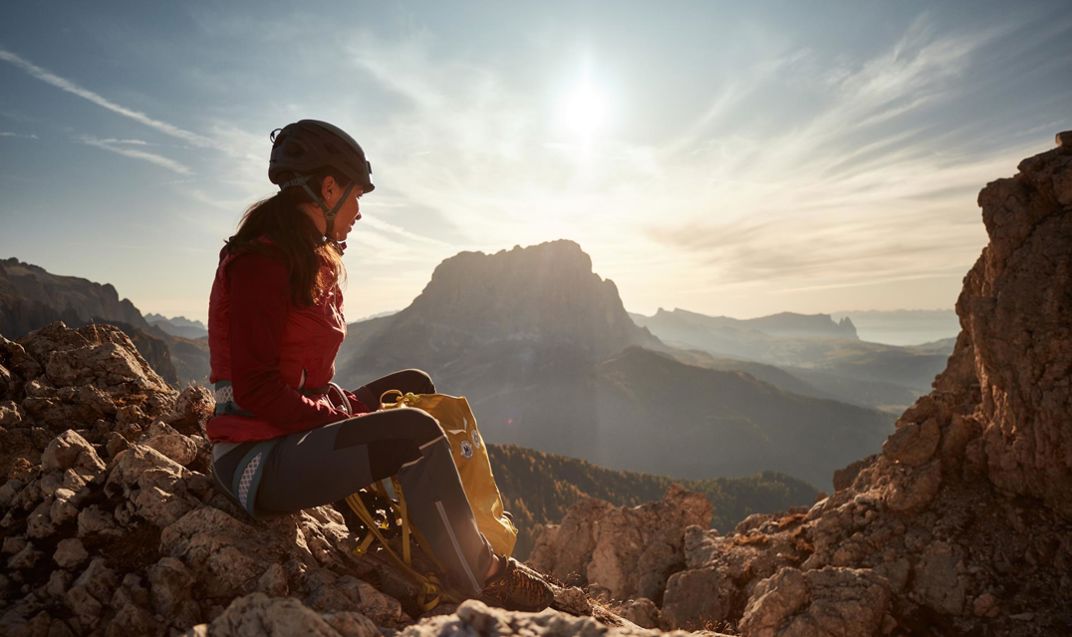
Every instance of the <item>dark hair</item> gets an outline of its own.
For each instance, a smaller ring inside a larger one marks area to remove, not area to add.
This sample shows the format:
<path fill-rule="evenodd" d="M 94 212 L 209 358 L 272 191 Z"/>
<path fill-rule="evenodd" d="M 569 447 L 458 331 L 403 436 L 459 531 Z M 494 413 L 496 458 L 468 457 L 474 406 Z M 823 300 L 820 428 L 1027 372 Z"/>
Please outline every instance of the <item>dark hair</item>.
<path fill-rule="evenodd" d="M 233 254 L 255 253 L 282 256 L 290 273 L 290 286 L 292 302 L 298 306 L 311 306 L 327 291 L 345 276 L 340 250 L 333 241 L 323 242 L 321 234 L 312 220 L 298 206 L 304 203 L 315 203 L 301 186 L 288 188 L 252 205 L 244 214 L 236 233 L 226 241 L 228 250 Z M 318 194 L 324 178 L 330 175 L 344 188 L 350 181 L 330 169 L 322 169 L 309 178 L 309 187 Z M 261 237 L 270 238 L 271 244 L 262 243 Z M 324 262 L 329 266 L 326 274 L 321 266 Z"/>

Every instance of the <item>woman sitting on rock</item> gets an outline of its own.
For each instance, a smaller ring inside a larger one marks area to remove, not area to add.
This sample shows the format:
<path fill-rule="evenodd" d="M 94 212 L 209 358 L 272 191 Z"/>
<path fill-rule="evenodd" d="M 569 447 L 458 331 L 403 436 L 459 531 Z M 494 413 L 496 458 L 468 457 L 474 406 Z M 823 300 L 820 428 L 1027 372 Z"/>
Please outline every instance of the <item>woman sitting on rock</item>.
<path fill-rule="evenodd" d="M 539 576 L 511 559 L 496 555 L 478 529 L 442 428 L 428 413 L 413 408 L 376 411 L 381 393 L 389 389 L 418 393 L 435 392 L 431 378 L 421 370 L 405 370 L 383 377 L 351 392 L 329 385 L 334 373 L 334 359 L 346 333 L 341 289 L 343 242 L 360 216 L 359 198 L 373 190 L 370 167 L 360 146 L 345 132 L 326 122 L 305 119 L 273 132 L 268 177 L 281 190 L 250 208 L 221 252 L 209 305 L 209 341 L 217 407 L 206 428 L 213 445 L 214 472 L 221 487 L 253 516 L 292 513 L 305 508 L 338 502 L 373 482 L 396 474 L 406 495 L 411 522 L 421 533 L 455 589 L 516 610 L 541 610 L 552 601 L 551 589 Z"/>

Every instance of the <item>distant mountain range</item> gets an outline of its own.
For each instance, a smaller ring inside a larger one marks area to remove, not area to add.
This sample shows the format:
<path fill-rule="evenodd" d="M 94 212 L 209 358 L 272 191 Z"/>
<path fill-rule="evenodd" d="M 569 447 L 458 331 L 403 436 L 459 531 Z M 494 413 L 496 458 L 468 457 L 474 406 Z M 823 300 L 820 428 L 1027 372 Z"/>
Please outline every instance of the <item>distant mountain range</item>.
<path fill-rule="evenodd" d="M 904 347 L 860 341 L 852 320 L 846 316 L 836 323 L 830 315 L 803 315 L 787 313 L 747 320 L 708 316 L 679 309 L 669 312 L 661 309 L 651 317 L 635 314 L 630 315 L 636 323 L 645 327 L 669 345 L 702 352 L 712 356 L 711 360 L 698 359 L 694 363 L 718 369 L 741 369 L 791 391 L 819 397 L 826 397 L 899 414 L 919 396 L 928 392 L 934 376 L 943 369 L 953 348 L 954 338 L 918 346 Z M 783 380 L 787 372 L 795 379 L 787 383 Z M 766 369 L 762 365 L 776 366 L 777 370 Z"/>
<path fill-rule="evenodd" d="M 860 338 L 869 341 L 904 346 L 916 345 L 955 338 L 960 330 L 959 320 L 952 308 L 944 310 L 842 311 L 830 314 L 835 319 L 850 317 L 855 324 Z"/>
<path fill-rule="evenodd" d="M 170 318 L 165 317 L 159 314 L 150 313 L 145 316 L 146 321 L 150 324 L 158 327 L 163 331 L 174 336 L 182 337 L 188 339 L 194 339 L 203 338 L 208 336 L 208 330 L 204 323 L 196 320 L 191 320 L 181 316 Z"/>
<path fill-rule="evenodd" d="M 106 322 L 119 327 L 130 337 L 141 354 L 165 380 L 173 384 L 208 378 L 208 343 L 172 335 L 147 321 L 129 299 L 120 300 L 116 289 L 110 284 L 100 284 L 78 277 L 52 274 L 36 265 L 24 263 L 15 258 L 0 259 L 0 334 L 15 340 L 58 319 L 73 327 L 95 322 Z"/>

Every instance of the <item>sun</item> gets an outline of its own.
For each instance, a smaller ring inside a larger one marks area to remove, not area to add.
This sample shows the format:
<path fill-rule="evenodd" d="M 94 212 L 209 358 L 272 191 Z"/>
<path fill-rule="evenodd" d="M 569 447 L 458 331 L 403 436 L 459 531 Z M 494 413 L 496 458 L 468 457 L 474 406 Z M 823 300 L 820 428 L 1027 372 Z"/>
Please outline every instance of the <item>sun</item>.
<path fill-rule="evenodd" d="M 558 109 L 558 117 L 560 125 L 574 136 L 577 141 L 587 143 L 605 126 L 608 113 L 608 104 L 605 94 L 589 82 L 585 81 L 576 86 L 561 98 Z"/>

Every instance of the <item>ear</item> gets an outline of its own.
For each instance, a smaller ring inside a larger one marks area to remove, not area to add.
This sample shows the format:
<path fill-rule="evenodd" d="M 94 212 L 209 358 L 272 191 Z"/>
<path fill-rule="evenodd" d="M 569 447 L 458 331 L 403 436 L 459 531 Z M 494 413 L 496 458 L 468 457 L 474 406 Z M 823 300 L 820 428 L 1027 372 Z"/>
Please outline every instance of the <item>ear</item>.
<path fill-rule="evenodd" d="M 337 192 L 339 189 L 338 185 L 333 176 L 327 175 L 322 179 L 320 197 L 325 200 L 329 199 L 328 193 L 333 191 Z"/>

